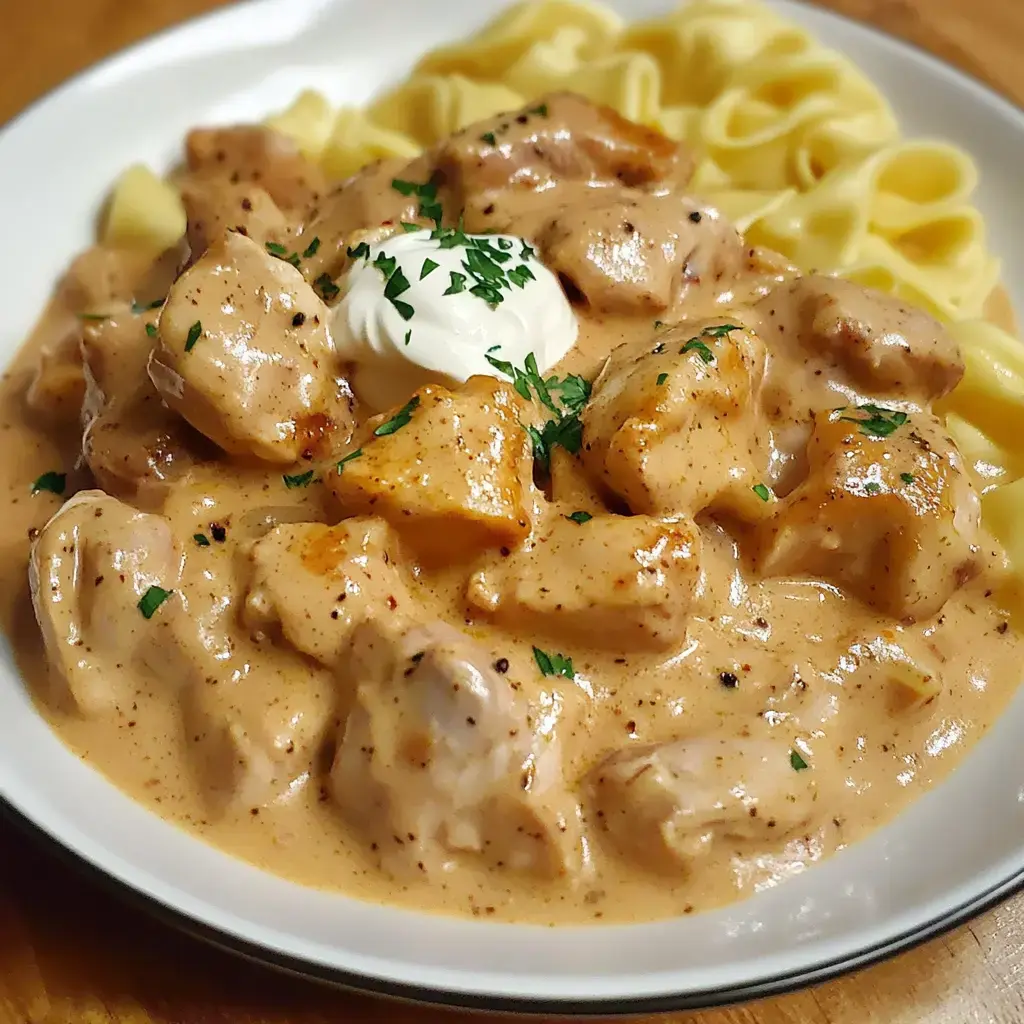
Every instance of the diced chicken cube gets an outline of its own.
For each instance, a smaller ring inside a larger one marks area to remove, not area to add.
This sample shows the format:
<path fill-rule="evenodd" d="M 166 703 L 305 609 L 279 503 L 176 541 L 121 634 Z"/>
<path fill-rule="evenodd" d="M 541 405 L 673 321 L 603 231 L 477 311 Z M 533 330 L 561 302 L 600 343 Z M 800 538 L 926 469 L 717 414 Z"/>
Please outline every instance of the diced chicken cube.
<path fill-rule="evenodd" d="M 758 304 L 774 343 L 787 345 L 831 378 L 839 374 L 863 394 L 927 403 L 949 393 L 963 376 L 964 366 L 957 344 L 941 324 L 925 312 L 905 306 L 900 299 L 839 278 L 813 275 L 796 279 L 770 293 Z"/>
<path fill-rule="evenodd" d="M 280 245 L 288 242 L 291 224 L 264 189 L 249 183 L 233 183 L 217 178 L 186 178 L 181 190 L 187 218 L 186 235 L 190 252 L 190 263 L 195 263 L 210 245 L 223 237 L 227 231 L 234 231 L 250 238 L 263 247 L 268 243 Z"/>
<path fill-rule="evenodd" d="M 131 689 L 134 653 L 160 628 L 160 607 L 147 619 L 138 605 L 152 587 L 172 592 L 179 582 L 180 556 L 167 521 L 161 517 L 142 513 L 99 491 L 82 491 L 67 501 L 46 525 L 32 547 L 29 568 L 31 597 L 49 661 L 59 677 L 62 699 L 82 715 L 93 716 L 111 712 Z"/>
<path fill-rule="evenodd" d="M 937 613 L 952 593 L 978 571 L 980 504 L 956 449 L 936 418 L 923 412 L 904 413 L 869 404 L 816 414 L 807 456 L 808 477 L 772 507 L 773 517 L 759 526 L 757 534 L 758 567 L 765 576 L 806 575 L 823 577 L 881 611 L 903 620 L 919 620 Z"/>
<path fill-rule="evenodd" d="M 81 352 L 81 324 L 71 324 L 50 343 L 44 345 L 40 351 L 33 377 L 25 396 L 28 407 L 51 424 L 71 425 L 79 420 L 86 389 Z"/>
<path fill-rule="evenodd" d="M 701 296 L 706 307 L 730 290 L 746 267 L 747 253 L 739 233 L 712 208 L 676 194 L 651 194 L 633 190 L 610 188 L 575 192 L 572 201 L 552 215 L 549 206 L 545 222 L 534 231 L 530 225 L 519 225 L 516 231 L 536 240 L 545 264 L 557 273 L 571 301 L 597 312 L 653 316 Z"/>
<path fill-rule="evenodd" d="M 557 711 L 550 705 L 545 714 L 531 714 L 530 704 L 510 678 L 493 671 L 487 653 L 462 633 L 446 625 L 414 626 L 400 633 L 385 632 L 372 619 L 357 629 L 348 671 L 359 689 L 331 770 L 330 789 L 345 815 L 361 829 L 386 868 L 397 876 L 413 874 L 443 875 L 460 854 L 478 856 L 506 867 L 554 877 L 572 872 L 582 865 L 578 807 L 562 784 Z"/>
<path fill-rule="evenodd" d="M 345 514 L 372 514 L 385 519 L 427 559 L 475 556 L 482 548 L 515 545 L 530 532 L 532 461 L 529 439 L 519 420 L 525 414 L 522 401 L 509 385 L 489 377 L 473 377 L 456 392 L 432 384 L 419 389 L 404 407 L 376 418 L 376 428 L 359 449 L 340 462 L 330 484 Z"/>
<path fill-rule="evenodd" d="M 690 605 L 700 578 L 701 535 L 691 520 L 599 515 L 581 522 L 567 517 L 576 513 L 560 508 L 529 541 L 507 557 L 490 558 L 470 579 L 468 594 L 471 604 L 490 613 L 497 622 L 518 630 L 618 650 L 662 650 L 671 648 L 684 638 Z"/>
<path fill-rule="evenodd" d="M 609 107 L 594 103 L 577 94 L 559 91 L 521 109 L 473 124 L 439 146 L 435 162 L 442 181 L 451 191 L 458 207 L 467 206 L 467 224 L 473 231 L 484 226 L 474 220 L 494 197 L 508 189 L 542 191 L 567 181 L 588 182 L 598 185 L 616 184 L 639 187 L 663 184 L 673 188 L 683 186 L 692 174 L 693 159 L 685 149 L 655 130 L 626 119 Z"/>
<path fill-rule="evenodd" d="M 326 191 L 326 182 L 319 168 L 305 157 L 292 139 L 271 129 L 257 126 L 241 126 L 222 128 L 195 129 L 188 134 L 186 141 L 187 167 L 193 174 L 223 179 L 232 184 L 245 183 L 260 186 L 282 210 L 289 211 L 305 208 Z"/>
<path fill-rule="evenodd" d="M 327 308 L 294 267 L 268 253 L 260 244 L 230 231 L 173 285 L 160 317 L 158 341 L 149 363 L 149 374 L 165 402 L 202 433 L 230 454 L 254 456 L 272 463 L 289 464 L 328 445 L 333 435 L 348 436 L 350 417 L 349 399 L 328 329 Z"/>
<path fill-rule="evenodd" d="M 724 505 L 757 517 L 763 504 L 753 489 L 765 478 L 766 446 L 760 441 L 754 405 L 765 361 L 764 346 L 755 333 L 735 323 L 689 322 L 657 332 L 647 343 L 624 345 L 614 351 L 595 383 L 591 399 L 583 413 L 583 461 L 591 475 L 623 499 L 634 513 L 695 515 L 711 505 Z"/>
<path fill-rule="evenodd" d="M 829 772 L 805 767 L 797 771 L 787 746 L 771 740 L 695 737 L 662 744 L 622 749 L 591 769 L 587 781 L 597 827 L 618 851 L 648 869 L 668 873 L 686 872 L 698 858 L 708 855 L 721 841 L 763 843 L 783 837 L 809 820 L 818 796 L 819 778 L 826 778 Z M 796 765 L 808 765 L 801 755 Z"/>
<path fill-rule="evenodd" d="M 326 666 L 337 667 L 347 650 L 352 629 L 366 618 L 390 619 L 410 614 L 413 604 L 394 557 L 397 542 L 389 526 L 379 518 L 348 518 L 332 528 L 314 522 L 278 526 L 253 545 L 249 555 L 252 573 L 243 611 L 246 624 L 253 630 L 272 635 L 278 629 L 288 643 Z"/>

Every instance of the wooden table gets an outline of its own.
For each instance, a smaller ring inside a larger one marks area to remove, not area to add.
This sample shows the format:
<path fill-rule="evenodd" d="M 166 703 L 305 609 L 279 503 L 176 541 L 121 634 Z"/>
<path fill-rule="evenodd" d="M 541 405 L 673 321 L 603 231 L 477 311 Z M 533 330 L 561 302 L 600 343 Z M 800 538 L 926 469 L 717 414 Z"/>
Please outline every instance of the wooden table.
<path fill-rule="evenodd" d="M 286 978 L 241 962 L 173 932 L 123 906 L 23 838 L 0 828 L 0 1024 L 102 1024 L 321 1024 L 378 1020 L 414 1024 L 452 1020 L 453 1014 L 342 994 Z M 1013 1024 L 1024 1022 L 1024 900 L 1023 896 L 965 928 L 885 964 L 812 990 L 745 1007 L 662 1018 L 668 1024 Z M 0 30 L 0 123 L 64 78 L 138 37 L 217 5 L 216 0 L 6 0 Z M 1024 104 L 1024 4 L 1019 0 L 827 0 L 827 6 L 875 23 L 950 60 Z"/>

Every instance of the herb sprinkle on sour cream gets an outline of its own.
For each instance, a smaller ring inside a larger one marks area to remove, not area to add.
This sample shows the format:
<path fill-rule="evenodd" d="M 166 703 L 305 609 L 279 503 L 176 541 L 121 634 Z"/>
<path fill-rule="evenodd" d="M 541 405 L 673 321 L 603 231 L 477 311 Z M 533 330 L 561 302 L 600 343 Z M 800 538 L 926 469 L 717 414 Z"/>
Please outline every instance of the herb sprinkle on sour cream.
<path fill-rule="evenodd" d="M 397 405 L 424 383 L 457 384 L 479 374 L 495 376 L 493 356 L 520 366 L 532 352 L 541 374 L 559 361 L 574 345 L 578 332 L 578 321 L 554 273 L 542 264 L 527 241 L 513 235 L 470 235 L 457 228 L 421 229 L 408 223 L 401 233 L 377 243 L 362 242 L 348 250 L 352 265 L 340 280 L 341 298 L 335 310 L 333 333 L 339 355 L 353 364 L 352 386 L 359 399 L 377 411 Z"/>

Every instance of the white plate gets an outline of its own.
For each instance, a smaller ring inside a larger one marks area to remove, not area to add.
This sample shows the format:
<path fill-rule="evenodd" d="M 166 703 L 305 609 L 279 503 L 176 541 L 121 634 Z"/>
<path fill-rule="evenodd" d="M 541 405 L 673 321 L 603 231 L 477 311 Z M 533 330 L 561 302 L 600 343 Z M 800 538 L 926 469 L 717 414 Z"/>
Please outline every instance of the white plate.
<path fill-rule="evenodd" d="M 522 1010 L 606 1013 L 692 1007 L 773 993 L 866 964 L 970 917 L 1024 884 L 1024 694 L 952 778 L 888 827 L 820 867 L 738 905 L 705 915 L 638 926 L 547 929 L 431 917 L 363 903 L 295 886 L 221 854 L 136 806 L 64 748 L 36 713 L 5 646 L 0 651 L 0 795 L 17 817 L 178 923 L 222 946 L 299 973 L 382 992 L 465 1005 Z M 139 158 L 160 166 L 176 157 L 184 131 L 199 122 L 257 119 L 309 84 L 347 103 L 362 103 L 384 83 L 401 78 L 421 52 L 492 17 L 504 0 L 448 0 L 441 6 L 416 0 L 256 0 L 203 18 L 136 46 L 57 90 L 0 133 L 0 194 L 4 202 L 7 258 L 0 281 L 0 352 L 6 361 L 28 329 L 69 256 L 90 242 L 99 201 L 120 169 Z M 1018 174 L 1024 165 L 1024 114 L 957 72 L 889 38 L 816 9 L 781 0 L 777 8 L 850 56 L 891 98 L 908 133 L 948 137 L 974 154 L 983 169 L 980 199 L 997 253 L 1006 258 L 1007 284 L 1018 308 L 1024 308 L 1024 277 L 1011 257 L 1024 229 Z M 616 5 L 630 18 L 661 12 L 667 0 L 621 0 Z"/>

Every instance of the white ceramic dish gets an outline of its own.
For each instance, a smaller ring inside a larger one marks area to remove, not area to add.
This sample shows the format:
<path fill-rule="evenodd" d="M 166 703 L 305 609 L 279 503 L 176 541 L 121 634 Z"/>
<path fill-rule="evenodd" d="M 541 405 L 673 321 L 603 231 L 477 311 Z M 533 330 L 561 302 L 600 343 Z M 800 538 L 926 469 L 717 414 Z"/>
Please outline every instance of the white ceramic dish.
<path fill-rule="evenodd" d="M 183 927 L 236 952 L 309 976 L 388 993 L 469 1006 L 528 1011 L 614 1013 L 700 1006 L 763 995 L 820 980 L 892 953 L 978 913 L 1024 884 L 1024 693 L 952 778 L 871 839 L 779 887 L 716 913 L 637 926 L 555 930 L 436 918 L 367 904 L 294 886 L 221 854 L 139 808 L 66 750 L 36 713 L 5 644 L 0 652 L 0 796 L 17 818 Z M 183 133 L 198 122 L 256 120 L 308 84 L 349 103 L 361 103 L 386 82 L 400 78 L 421 52 L 490 18 L 505 0 L 447 0 L 443 7 L 410 0 L 371 5 L 353 0 L 255 0 L 204 18 L 140 44 L 62 87 L 0 132 L 0 180 L 8 253 L 0 283 L 0 358 L 6 362 L 24 336 L 69 256 L 89 242 L 99 201 L 119 169 L 138 158 L 159 165 L 175 158 Z M 1024 274 L 1013 261 L 1015 242 L 1024 236 L 1024 205 L 1019 200 L 1019 168 L 1024 165 L 1024 114 L 957 72 L 889 38 L 816 9 L 781 0 L 777 8 L 850 56 L 891 98 L 908 132 L 951 138 L 975 155 L 982 169 L 981 203 L 1017 309 L 1024 309 Z M 615 5 L 632 18 L 660 12 L 668 0 L 621 0 Z"/>

